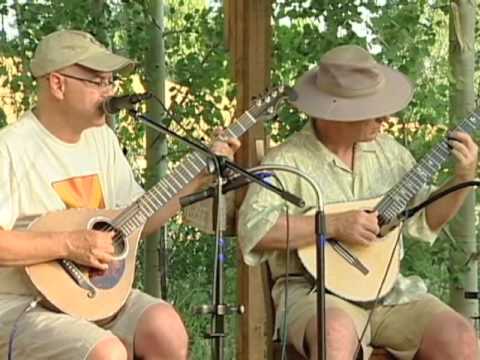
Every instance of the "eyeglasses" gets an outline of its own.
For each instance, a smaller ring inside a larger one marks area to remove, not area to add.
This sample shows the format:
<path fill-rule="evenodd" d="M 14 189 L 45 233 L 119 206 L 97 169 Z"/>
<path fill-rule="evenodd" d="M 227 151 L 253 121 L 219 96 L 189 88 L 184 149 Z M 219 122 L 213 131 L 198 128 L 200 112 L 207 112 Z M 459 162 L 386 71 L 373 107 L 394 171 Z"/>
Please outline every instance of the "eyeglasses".
<path fill-rule="evenodd" d="M 119 80 L 115 78 L 109 79 L 104 78 L 97 80 L 89 79 L 76 76 L 59 72 L 59 74 L 67 78 L 85 82 L 94 85 L 97 89 L 102 90 L 104 90 L 108 88 L 114 89 L 118 86 Z"/>

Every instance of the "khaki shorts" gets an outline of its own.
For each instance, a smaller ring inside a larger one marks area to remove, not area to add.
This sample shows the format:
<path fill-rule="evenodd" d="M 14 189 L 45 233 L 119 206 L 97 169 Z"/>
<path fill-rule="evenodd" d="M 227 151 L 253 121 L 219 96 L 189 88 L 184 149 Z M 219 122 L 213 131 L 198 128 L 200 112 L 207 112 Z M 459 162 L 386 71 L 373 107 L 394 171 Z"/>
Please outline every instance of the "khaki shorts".
<path fill-rule="evenodd" d="M 374 311 L 369 328 L 362 341 L 363 359 L 368 359 L 372 351 L 372 346 L 385 348 L 399 360 L 411 360 L 418 350 L 423 333 L 435 314 L 446 311 L 455 311 L 432 295 L 424 294 L 409 303 L 391 306 L 377 306 Z M 297 351 L 306 356 L 304 345 L 306 329 L 309 322 L 316 314 L 316 292 L 308 292 L 304 285 L 304 281 L 297 281 L 289 279 L 289 300 L 286 320 L 287 328 L 287 341 L 293 345 Z M 353 321 L 359 338 L 369 317 L 369 310 L 365 308 L 339 298 L 333 295 L 326 295 L 326 308 L 338 308 L 349 314 Z M 283 286 L 275 286 L 272 293 L 273 298 L 277 309 L 283 309 L 284 295 Z M 280 335 L 283 336 L 280 326 L 283 322 L 283 311 L 277 311 L 276 320 Z"/>
<path fill-rule="evenodd" d="M 165 302 L 161 299 L 155 298 L 137 290 L 133 290 L 120 312 L 110 323 L 100 326 L 88 321 L 74 318 L 65 314 L 51 312 L 39 306 L 24 315 L 17 324 L 14 358 L 16 360 L 33 360 L 38 359 L 47 360 L 84 360 L 97 343 L 106 337 L 115 336 L 119 337 L 131 346 L 139 317 L 151 305 Z M 0 295 L 0 359 L 7 359 L 9 337 L 14 322 L 20 313 L 31 300 L 25 297 L 10 295 Z"/>

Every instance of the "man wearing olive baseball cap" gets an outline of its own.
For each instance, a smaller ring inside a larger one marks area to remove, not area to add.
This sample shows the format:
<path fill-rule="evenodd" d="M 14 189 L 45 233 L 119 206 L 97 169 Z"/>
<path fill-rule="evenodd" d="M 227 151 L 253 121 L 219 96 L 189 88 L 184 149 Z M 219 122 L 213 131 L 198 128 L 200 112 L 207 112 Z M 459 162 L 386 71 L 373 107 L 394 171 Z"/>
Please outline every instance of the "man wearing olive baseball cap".
<path fill-rule="evenodd" d="M 0 278 L 0 358 L 7 358 L 7 353 L 13 353 L 16 360 L 111 359 L 124 359 L 131 358 L 185 360 L 188 352 L 188 338 L 183 322 L 172 305 L 137 290 L 126 291 L 120 311 L 98 324 L 45 308 L 41 305 L 16 320 L 37 292 L 25 275 L 24 266 L 62 259 L 102 271 L 108 270 L 113 263 L 112 274 L 127 276 L 119 261 L 114 262 L 114 233 L 80 229 L 73 231 L 58 231 L 57 226 L 68 224 L 70 219 L 65 219 L 65 224 L 52 224 L 48 231 L 16 231 L 13 226 L 20 218 L 73 208 L 111 209 L 126 207 L 139 198 L 144 192 L 137 182 L 114 133 L 105 123 L 105 116 L 101 104 L 115 92 L 113 72 L 131 70 L 134 64 L 132 60 L 112 53 L 89 34 L 81 31 L 62 30 L 52 33 L 41 40 L 31 62 L 31 71 L 38 83 L 38 103 L 17 121 L 0 132 Z M 141 235 L 143 237 L 156 231 L 179 210 L 179 196 L 196 190 L 204 181 L 199 177 L 172 197 L 163 208 L 147 220 Z M 224 142 L 216 142 L 212 147 L 213 151 L 231 158 L 240 145 L 237 140 L 228 139 Z M 8 341 L 16 325 L 17 332 L 11 348 Z M 94 283 L 99 287 L 112 285 Z M 59 287 L 58 292 L 67 291 Z"/>
<path fill-rule="evenodd" d="M 33 110 L 39 121 L 49 129 L 49 124 L 54 122 L 58 125 L 61 121 L 53 120 L 57 118 L 70 118 L 73 112 L 77 118 L 74 125 L 69 121 L 70 126 L 57 129 L 59 133 L 55 135 L 68 142 L 77 142 L 83 130 L 95 126 L 102 126 L 105 122 L 105 115 L 101 106 L 107 97 L 114 95 L 117 83 L 115 79 L 115 73 L 128 74 L 135 68 L 135 61 L 113 53 L 95 39 L 92 35 L 85 32 L 72 30 L 60 30 L 45 36 L 40 42 L 35 52 L 30 65 L 32 75 L 38 80 L 39 92 L 38 106 Z M 64 94 L 55 93 L 57 89 L 73 90 L 67 94 L 67 98 L 63 98 Z M 48 111 L 48 116 L 44 115 Z"/>
<path fill-rule="evenodd" d="M 413 85 L 405 75 L 394 69 L 379 63 L 363 48 L 351 44 L 331 49 L 320 58 L 319 64 L 300 76 L 295 87 L 298 97 L 291 105 L 310 117 L 304 128 L 268 153 L 262 163 L 294 166 L 312 177 L 322 190 L 325 203 L 336 205 L 337 211 L 326 215 L 327 235 L 350 249 L 363 249 L 366 253 L 380 241 L 378 211 L 365 211 L 365 206 L 348 208 L 348 203 L 381 197 L 394 187 L 415 164 L 413 156 L 389 135 L 381 133 L 382 124 L 389 120 L 389 116 L 405 108 L 413 97 Z M 478 353 L 475 333 L 469 322 L 428 292 L 424 283 L 418 276 L 393 278 L 391 290 L 374 305 L 375 298 L 359 302 L 358 290 L 370 285 L 377 292 L 382 282 L 369 284 L 373 267 L 366 276 L 327 245 L 326 272 L 327 276 L 326 315 L 326 359 L 357 359 L 357 350 L 363 350 L 363 359 L 368 359 L 372 345 L 386 348 L 397 359 L 477 359 Z M 276 312 L 276 324 L 282 337 L 309 359 L 317 359 L 316 293 L 311 291 L 311 283 L 305 269 L 309 267 L 301 250 L 315 243 L 315 217 L 302 213 L 303 209 L 292 208 L 288 220 L 284 214 L 284 205 L 280 199 L 262 188 L 252 184 L 240 209 L 238 230 L 240 246 L 246 263 L 252 265 L 267 260 L 275 282 L 272 291 Z M 453 193 L 432 204 L 405 224 L 404 228 L 411 236 L 432 243 L 443 225 L 456 214 L 469 190 Z M 454 178 L 447 186 L 476 178 L 477 146 L 467 133 L 453 133 L 449 143 L 457 162 Z M 305 199 L 307 205 L 316 206 L 313 190 L 298 177 L 280 172 L 279 177 L 285 190 L 293 192 Z M 432 190 L 423 188 L 414 198 L 414 203 L 425 199 Z M 339 269 L 348 269 L 361 279 L 354 283 L 349 275 Z M 291 276 L 288 285 L 288 300 L 285 300 L 286 289 L 285 268 Z M 290 230 L 288 249 L 285 234 L 287 222 Z M 391 252 L 384 255 L 388 263 Z M 291 252 L 287 263 L 286 250 Z"/>

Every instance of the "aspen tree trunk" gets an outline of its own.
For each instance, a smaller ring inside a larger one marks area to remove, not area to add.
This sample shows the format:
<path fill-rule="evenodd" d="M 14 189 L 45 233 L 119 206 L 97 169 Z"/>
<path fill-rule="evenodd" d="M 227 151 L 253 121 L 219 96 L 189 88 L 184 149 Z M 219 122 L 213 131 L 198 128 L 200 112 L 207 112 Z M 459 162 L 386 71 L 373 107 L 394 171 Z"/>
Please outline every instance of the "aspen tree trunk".
<path fill-rule="evenodd" d="M 149 42 L 146 64 L 146 79 L 147 89 L 165 104 L 165 77 L 166 77 L 163 32 L 164 10 L 164 0 L 151 0 L 149 4 L 152 21 L 146 21 L 150 23 Z M 145 285 L 145 291 L 154 296 L 167 298 L 166 287 L 166 227 L 157 233 L 146 239 L 144 263 Z M 167 155 L 167 140 L 164 135 L 159 133 L 147 127 L 147 156 L 146 189 L 154 185 L 166 174 L 168 162 Z M 148 102 L 148 116 L 158 121 L 162 119 L 164 115 L 161 105 L 153 99 Z"/>
<path fill-rule="evenodd" d="M 474 84 L 474 63 L 475 21 L 476 7 L 475 0 L 453 0 L 451 4 L 450 14 L 449 57 L 453 80 L 450 91 L 450 123 L 456 123 L 463 118 L 470 112 L 474 110 L 475 105 Z M 475 223 L 475 192 L 471 191 L 460 211 L 450 223 L 449 227 L 456 243 L 461 247 L 462 251 L 452 255 L 450 261 L 451 268 L 456 269 L 460 267 L 466 268 L 459 281 L 452 281 L 450 289 L 450 303 L 455 309 L 469 318 L 478 316 L 478 300 L 465 300 L 464 291 L 478 291 L 478 280 L 477 263 L 475 255 L 477 251 L 477 245 Z"/>

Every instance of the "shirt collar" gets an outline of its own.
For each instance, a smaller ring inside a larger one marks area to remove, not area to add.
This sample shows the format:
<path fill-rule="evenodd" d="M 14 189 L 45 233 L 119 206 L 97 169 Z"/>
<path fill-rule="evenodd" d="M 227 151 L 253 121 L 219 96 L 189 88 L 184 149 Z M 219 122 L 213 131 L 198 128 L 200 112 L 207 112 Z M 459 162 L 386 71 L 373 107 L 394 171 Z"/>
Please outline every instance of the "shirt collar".
<path fill-rule="evenodd" d="M 318 139 L 315 132 L 312 121 L 307 121 L 307 122 L 301 131 L 301 136 L 302 140 L 300 141 L 304 142 L 304 146 L 309 147 L 313 153 L 318 154 L 322 154 L 324 160 L 329 162 L 335 160 L 336 156 L 320 141 Z"/>
<path fill-rule="evenodd" d="M 321 154 L 326 162 L 334 162 L 336 166 L 344 167 L 344 164 L 339 160 L 337 156 L 333 153 L 320 141 L 318 139 L 315 132 L 312 121 L 307 121 L 307 122 L 300 132 L 301 136 L 301 141 L 304 141 L 304 146 L 309 147 L 314 153 Z M 375 140 L 367 142 L 360 142 L 356 144 L 357 156 L 362 153 L 376 153 L 379 149 L 378 141 Z"/>

